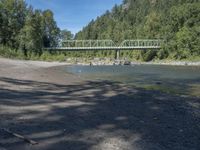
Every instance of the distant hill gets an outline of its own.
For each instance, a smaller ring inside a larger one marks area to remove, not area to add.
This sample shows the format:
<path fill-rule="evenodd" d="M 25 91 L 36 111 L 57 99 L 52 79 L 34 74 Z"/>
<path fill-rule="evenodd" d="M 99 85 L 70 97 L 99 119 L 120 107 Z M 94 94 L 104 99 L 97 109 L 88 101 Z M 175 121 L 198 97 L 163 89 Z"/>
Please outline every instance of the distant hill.
<path fill-rule="evenodd" d="M 151 60 L 156 58 L 161 59 L 167 58 L 172 59 L 195 59 L 196 57 L 200 58 L 200 0 L 124 0 L 121 5 L 115 5 L 112 10 L 106 12 L 95 20 L 93 20 L 81 31 L 76 34 L 75 39 L 111 39 L 114 41 L 119 43 L 125 39 L 145 39 L 160 38 L 166 40 L 166 45 L 164 45 L 162 50 L 158 52 L 149 51 L 145 52 L 137 53 L 136 59 L 141 59 L 147 61 Z"/>

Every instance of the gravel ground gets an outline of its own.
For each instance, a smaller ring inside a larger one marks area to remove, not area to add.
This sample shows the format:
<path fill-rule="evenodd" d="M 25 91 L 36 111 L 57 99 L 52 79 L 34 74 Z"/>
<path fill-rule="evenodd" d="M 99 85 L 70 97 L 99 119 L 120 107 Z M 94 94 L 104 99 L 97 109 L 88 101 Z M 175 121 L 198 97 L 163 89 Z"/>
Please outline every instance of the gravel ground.
<path fill-rule="evenodd" d="M 86 81 L 75 76 L 64 72 L 60 67 L 54 67 L 67 64 L 26 61 L 11 60 L 0 58 L 0 128 L 5 128 L 38 142 L 38 145 L 32 145 L 5 132 L 6 131 L 0 130 L 0 150 L 95 150 L 200 150 L 200 98 L 172 95 L 156 91 L 147 91 L 143 89 L 135 88 L 126 86 L 120 83 L 105 81 Z"/>

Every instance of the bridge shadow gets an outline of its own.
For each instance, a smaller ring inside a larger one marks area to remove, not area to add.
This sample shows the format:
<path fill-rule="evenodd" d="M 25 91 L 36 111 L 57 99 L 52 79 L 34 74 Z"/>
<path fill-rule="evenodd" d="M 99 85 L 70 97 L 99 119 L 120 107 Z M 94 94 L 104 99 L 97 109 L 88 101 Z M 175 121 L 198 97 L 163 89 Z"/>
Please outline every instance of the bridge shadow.
<path fill-rule="evenodd" d="M 105 149 L 114 150 L 119 149 L 142 150 L 184 150 L 192 149 L 196 150 L 200 149 L 199 141 L 200 139 L 200 98 L 181 97 L 167 94 L 161 92 L 129 87 L 117 82 L 101 81 L 95 82 L 87 81 L 74 85 L 63 85 L 33 81 L 25 80 L 20 80 L 9 78 L 0 78 L 0 83 L 5 83 L 0 88 L 0 127 L 4 128 L 8 128 L 12 131 L 19 133 L 39 142 L 39 145 L 30 145 L 25 142 L 11 136 L 0 130 L 0 147 L 11 150 L 19 149 L 22 150 L 28 149 L 33 150 L 37 150 L 41 149 L 46 150 L 63 149 L 72 150 Z"/>

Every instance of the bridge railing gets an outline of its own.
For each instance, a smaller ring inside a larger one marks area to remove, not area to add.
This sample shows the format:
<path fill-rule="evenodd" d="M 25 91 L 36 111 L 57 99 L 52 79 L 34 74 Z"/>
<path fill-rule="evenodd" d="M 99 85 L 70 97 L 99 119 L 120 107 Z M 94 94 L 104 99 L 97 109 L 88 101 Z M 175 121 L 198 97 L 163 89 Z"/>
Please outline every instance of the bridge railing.
<path fill-rule="evenodd" d="M 152 40 L 147 39 L 147 40 L 142 39 L 140 40 L 126 40 L 119 44 L 114 43 L 112 40 L 71 40 L 63 41 L 60 45 L 59 47 L 51 47 L 45 48 L 43 49 L 52 50 L 135 50 L 154 49 L 160 49 L 164 43 L 164 41 L 163 40 L 155 39 L 150 39 Z"/>
<path fill-rule="evenodd" d="M 153 39 L 155 40 L 127 40 L 123 41 L 120 45 L 120 47 L 161 47 L 162 43 L 163 45 L 163 40 L 157 40 Z"/>
<path fill-rule="evenodd" d="M 152 40 L 147 39 L 147 40 L 142 39 L 140 40 L 125 40 L 120 44 L 116 44 L 111 40 L 71 40 L 63 41 L 60 47 L 73 47 L 71 48 L 80 47 L 112 47 L 155 47 L 155 48 L 159 47 L 163 44 L 163 40 L 152 39 Z"/>
<path fill-rule="evenodd" d="M 114 42 L 111 40 L 66 40 L 68 41 L 63 41 L 62 43 L 62 47 L 114 47 L 116 46 Z"/>

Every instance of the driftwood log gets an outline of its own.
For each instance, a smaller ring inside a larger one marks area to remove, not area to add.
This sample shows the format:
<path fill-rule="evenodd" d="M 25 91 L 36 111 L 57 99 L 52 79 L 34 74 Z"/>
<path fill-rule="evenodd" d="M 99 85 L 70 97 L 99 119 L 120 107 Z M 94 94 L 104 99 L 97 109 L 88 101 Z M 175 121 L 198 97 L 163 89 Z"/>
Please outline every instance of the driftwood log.
<path fill-rule="evenodd" d="M 35 145 L 39 143 L 37 142 L 32 140 L 24 136 L 17 133 L 16 133 L 4 128 L 2 128 L 0 129 L 8 133 L 9 134 L 14 136 L 25 141 L 26 142 L 31 143 L 29 144 Z"/>

